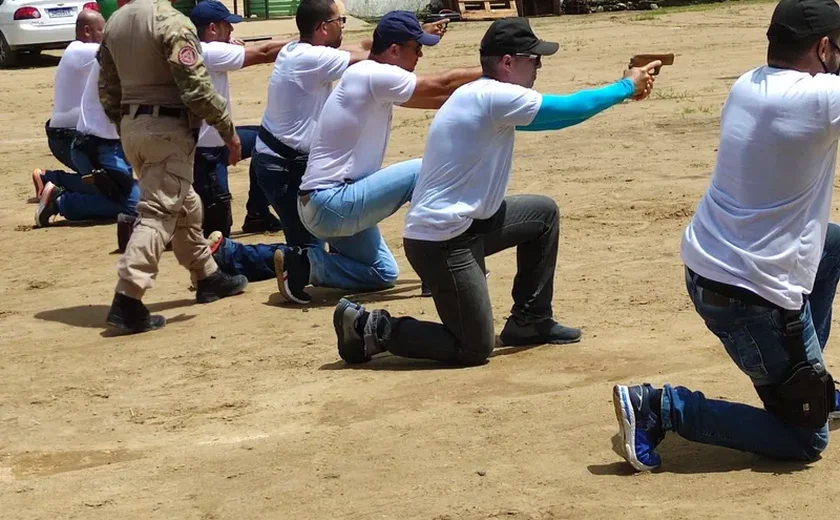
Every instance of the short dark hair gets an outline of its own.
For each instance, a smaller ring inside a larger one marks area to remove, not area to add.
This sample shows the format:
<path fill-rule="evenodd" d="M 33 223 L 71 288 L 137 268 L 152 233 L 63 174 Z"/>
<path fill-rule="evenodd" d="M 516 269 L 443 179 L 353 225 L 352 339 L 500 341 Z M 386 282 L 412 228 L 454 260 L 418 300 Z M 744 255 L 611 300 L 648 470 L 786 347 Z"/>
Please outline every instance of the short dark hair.
<path fill-rule="evenodd" d="M 495 78 L 496 76 L 496 68 L 498 64 L 501 60 L 503 56 L 480 56 L 480 63 L 482 70 L 482 75 L 486 77 Z"/>
<path fill-rule="evenodd" d="M 307 38 L 312 36 L 319 24 L 330 19 L 333 13 L 331 7 L 335 4 L 334 0 L 302 0 L 297 9 L 296 16 L 296 24 L 301 37 Z"/>
<path fill-rule="evenodd" d="M 827 36 L 832 42 L 836 42 L 840 36 L 840 31 L 836 31 L 831 34 L 822 36 L 791 40 L 768 37 L 768 61 L 773 62 L 790 63 L 794 63 L 798 61 L 803 57 L 823 38 Z"/>
<path fill-rule="evenodd" d="M 205 35 L 205 32 L 209 29 L 209 25 L 198 25 L 200 26 L 196 26 L 197 33 L 199 37 L 199 39 L 203 39 Z"/>
<path fill-rule="evenodd" d="M 370 52 L 371 54 L 376 55 L 380 54 L 384 52 L 389 48 L 391 44 L 384 41 L 377 31 L 374 31 L 372 44 Z"/>

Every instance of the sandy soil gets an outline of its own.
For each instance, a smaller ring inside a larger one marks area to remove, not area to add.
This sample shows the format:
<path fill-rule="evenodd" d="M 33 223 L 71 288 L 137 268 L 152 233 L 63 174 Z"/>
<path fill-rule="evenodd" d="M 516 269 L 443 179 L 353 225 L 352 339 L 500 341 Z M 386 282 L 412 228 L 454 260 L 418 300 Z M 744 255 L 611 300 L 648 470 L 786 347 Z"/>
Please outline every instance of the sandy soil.
<path fill-rule="evenodd" d="M 677 383 L 704 390 L 709 396 L 758 402 L 750 386 L 692 310 L 685 294 L 678 248 L 680 234 L 707 182 L 715 158 L 720 107 L 735 77 L 764 60 L 764 33 L 773 5 L 737 5 L 675 13 L 632 13 L 538 19 L 532 23 L 541 36 L 561 41 L 562 52 L 546 61 L 536 88 L 559 93 L 602 84 L 619 76 L 631 53 L 674 51 L 677 64 L 664 70 L 649 101 L 618 106 L 578 127 L 555 133 L 518 135 L 511 193 L 544 193 L 555 198 L 563 211 L 561 252 L 556 279 L 555 311 L 561 321 L 584 328 L 585 338 L 578 346 L 499 350 L 485 367 L 452 370 L 386 356 L 356 369 L 346 368 L 337 356 L 330 318 L 338 292 L 319 290 L 308 310 L 280 305 L 274 281 L 252 284 L 244 295 L 205 306 L 194 305 L 188 275 L 167 251 L 156 287 L 146 302 L 170 321 L 163 331 L 131 337 L 107 337 L 104 320 L 116 278 L 116 234 L 114 225 L 32 227 L 30 168 L 54 166 L 41 128 L 50 111 L 55 58 L 46 57 L 32 67 L 0 73 L 0 220 L 5 268 L 0 293 L 0 519 L 172 519 L 454 519 L 645 518 L 796 518 L 838 513 L 837 445 L 829 446 L 823 461 L 809 466 L 784 464 L 737 452 L 690 444 L 672 434 L 661 447 L 664 465 L 657 474 L 635 475 L 611 447 L 616 428 L 610 394 L 614 382 Z M 435 318 L 432 300 L 419 298 L 419 280 L 403 256 L 399 238 L 404 211 L 382 225 L 404 271 L 395 289 L 357 299 L 399 313 Z M 454 25 L 441 47 L 427 50 L 418 72 L 477 63 L 477 45 L 487 23 Z M 421 155 L 431 112 L 396 109 L 387 163 Z M 237 122 L 255 124 L 261 115 L 270 66 L 261 66 L 231 75 Z M 493 306 L 499 331 L 509 308 L 515 254 L 511 251 L 488 259 Z M 248 164 L 241 164 L 231 175 L 237 229 L 244 216 Z M 245 241 L 283 241 L 280 235 L 242 236 Z M 838 360 L 830 348 L 827 357 L 832 366 Z"/>

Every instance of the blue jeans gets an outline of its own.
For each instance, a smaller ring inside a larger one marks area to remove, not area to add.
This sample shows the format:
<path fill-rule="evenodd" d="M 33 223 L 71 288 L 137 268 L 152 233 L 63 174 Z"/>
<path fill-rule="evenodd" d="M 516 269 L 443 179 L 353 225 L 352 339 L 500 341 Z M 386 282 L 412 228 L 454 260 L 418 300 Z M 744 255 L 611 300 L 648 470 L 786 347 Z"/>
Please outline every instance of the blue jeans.
<path fill-rule="evenodd" d="M 252 166 L 255 170 L 258 183 L 270 204 L 274 209 L 282 224 L 287 244 L 294 246 L 322 248 L 322 243 L 316 239 L 301 223 L 297 208 L 297 195 L 300 185 L 302 176 L 306 168 L 306 155 L 295 159 L 289 159 L 261 153 L 256 153 L 252 159 Z"/>
<path fill-rule="evenodd" d="M 78 171 L 72 160 L 72 154 L 71 149 L 75 133 L 75 129 L 59 128 L 53 128 L 49 126 L 50 121 L 48 120 L 45 125 L 45 130 L 47 137 L 49 149 L 55 158 L 71 171 Z"/>
<path fill-rule="evenodd" d="M 226 238 L 215 255 L 220 269 L 224 272 L 231 275 L 244 275 L 250 283 L 275 278 L 274 260 L 274 251 L 286 246 L 282 244 L 242 244 Z"/>
<path fill-rule="evenodd" d="M 266 215 L 269 211 L 270 204 L 257 180 L 256 171 L 252 161 L 249 165 L 249 187 L 248 198 L 246 204 L 246 211 L 247 215 L 255 217 Z M 242 160 L 252 158 L 259 130 L 259 125 L 245 125 L 243 126 L 237 126 L 236 130 L 241 142 L 242 150 Z"/>
<path fill-rule="evenodd" d="M 662 398 L 662 426 L 665 431 L 674 431 L 688 440 L 732 448 L 780 459 L 811 461 L 827 447 L 829 434 L 827 425 L 817 431 L 788 426 L 768 411 L 743 404 L 707 399 L 701 392 L 693 392 L 685 388 L 665 385 Z M 703 303 L 703 288 L 696 285 L 694 278 L 687 274 L 686 286 L 696 309 L 711 331 L 720 339 L 729 355 L 741 371 L 750 377 L 755 386 L 782 383 L 791 366 L 783 341 L 781 320 L 778 311 L 733 300 L 725 307 Z M 840 226 L 830 223 L 812 294 L 808 296 L 801 318 L 805 327 L 803 335 L 808 360 L 823 362 L 823 352 L 830 333 L 832 306 L 840 274 Z"/>
<path fill-rule="evenodd" d="M 74 144 L 71 154 L 73 163 L 77 165 L 80 173 L 85 174 L 90 173 L 97 162 L 101 168 L 106 169 L 111 175 L 124 175 L 132 178 L 132 187 L 130 192 L 119 201 L 102 195 L 95 187 L 86 184 L 77 179 L 73 179 L 73 186 L 79 188 L 78 184 L 88 187 L 83 191 L 73 191 L 69 189 L 58 198 L 59 214 L 69 221 L 88 220 L 108 220 L 115 219 L 121 213 L 132 215 L 137 215 L 136 207 L 141 193 L 137 181 L 133 179 L 132 171 L 126 160 L 121 146 L 118 141 L 107 141 L 101 140 L 95 146 L 96 157 L 90 157 L 87 151 Z M 65 174 L 62 178 L 66 182 L 71 175 Z"/>
<path fill-rule="evenodd" d="M 330 252 L 318 247 L 307 250 L 310 264 L 310 282 L 315 285 L 359 291 L 379 290 L 392 287 L 399 274 L 398 266 L 379 230 L 377 224 L 394 213 L 411 199 L 422 159 L 414 159 L 389 166 L 362 179 L 336 187 L 312 192 L 307 203 L 298 202 L 298 212 L 305 227 L 316 237 L 329 243 Z"/>

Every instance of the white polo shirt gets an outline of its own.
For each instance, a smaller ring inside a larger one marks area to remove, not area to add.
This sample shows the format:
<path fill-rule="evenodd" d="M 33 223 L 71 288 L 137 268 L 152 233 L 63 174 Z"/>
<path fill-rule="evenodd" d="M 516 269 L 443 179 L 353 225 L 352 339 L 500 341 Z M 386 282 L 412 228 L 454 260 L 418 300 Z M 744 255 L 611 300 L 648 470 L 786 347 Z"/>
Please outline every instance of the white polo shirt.
<path fill-rule="evenodd" d="M 245 50 L 243 46 L 222 42 L 201 42 L 203 58 L 212 82 L 217 92 L 225 98 L 230 109 L 232 107 L 231 102 L 228 75 L 229 71 L 241 69 L 244 65 L 245 55 Z M 217 130 L 206 123 L 202 122 L 196 147 L 221 147 L 226 145 Z"/>
<path fill-rule="evenodd" d="M 349 52 L 325 46 L 316 46 L 301 42 L 292 42 L 283 47 L 276 60 L 269 83 L 267 103 L 261 123 L 268 131 L 284 144 L 298 151 L 307 153 L 310 149 L 315 128 L 325 103 L 332 90 L 332 84 L 340 78 L 349 65 L 351 57 Z M 277 156 L 260 139 L 256 140 L 255 152 Z"/>
<path fill-rule="evenodd" d="M 497 212 L 503 202 L 510 176 L 516 126 L 526 126 L 534 120 L 542 104 L 542 96 L 534 90 L 486 78 L 481 78 L 458 88 L 439 110 L 430 127 L 421 168 L 405 221 L 404 238 L 437 242 L 451 239 L 463 233 L 475 219 L 487 219 Z"/>
<path fill-rule="evenodd" d="M 722 111 L 720 145 L 711 183 L 683 235 L 681 255 L 686 265 L 700 275 L 715 281 L 747 289 L 786 309 L 797 310 L 803 303 L 803 297 L 812 291 L 823 248 L 829 217 L 840 128 L 840 77 L 828 74 L 816 75 L 764 66 L 750 71 L 739 78 L 733 86 Z"/>
<path fill-rule="evenodd" d="M 301 190 L 321 189 L 340 185 L 346 180 L 356 180 L 376 172 L 381 168 L 390 132 L 393 106 L 407 102 L 414 93 L 417 80 L 416 75 L 397 66 L 366 60 L 349 67 L 326 102 L 316 129 L 307 167 L 301 183 Z"/>
<path fill-rule="evenodd" d="M 101 103 L 99 95 L 98 82 L 100 71 L 100 66 L 98 62 L 94 61 L 84 87 L 81 102 L 80 114 L 76 128 L 77 131 L 86 135 L 91 135 L 105 139 L 119 139 L 119 135 L 115 126 L 108 118 Z"/>
<path fill-rule="evenodd" d="M 96 54 L 99 48 L 99 43 L 85 43 L 77 40 L 72 42 L 67 46 L 57 67 L 54 80 L 54 105 L 49 126 L 55 128 L 76 128 L 78 121 L 83 90 L 91 68 L 96 61 Z"/>

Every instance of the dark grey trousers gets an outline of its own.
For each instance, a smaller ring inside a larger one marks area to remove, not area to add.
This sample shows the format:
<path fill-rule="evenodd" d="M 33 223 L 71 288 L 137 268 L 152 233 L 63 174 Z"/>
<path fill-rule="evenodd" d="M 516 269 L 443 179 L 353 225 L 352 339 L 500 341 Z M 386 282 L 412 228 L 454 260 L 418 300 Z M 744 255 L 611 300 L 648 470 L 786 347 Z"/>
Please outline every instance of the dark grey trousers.
<path fill-rule="evenodd" d="M 541 322 L 552 317 L 553 281 L 559 243 L 559 211 L 555 202 L 548 197 L 532 195 L 506 197 L 499 210 L 490 219 L 474 222 L 468 230 L 459 236 L 444 242 L 434 242 L 404 239 L 404 247 L 409 261 L 422 280 L 429 286 L 442 324 L 417 320 L 410 317 L 392 317 L 384 310 L 373 310 L 368 328 L 373 330 L 375 343 L 393 354 L 404 357 L 435 360 L 454 365 L 474 365 L 484 363 L 495 347 L 495 334 L 492 310 L 485 274 L 485 257 L 512 247 L 517 247 L 517 271 L 512 290 L 513 301 L 512 316 L 523 323 Z"/>

